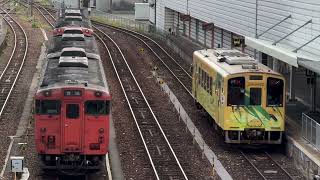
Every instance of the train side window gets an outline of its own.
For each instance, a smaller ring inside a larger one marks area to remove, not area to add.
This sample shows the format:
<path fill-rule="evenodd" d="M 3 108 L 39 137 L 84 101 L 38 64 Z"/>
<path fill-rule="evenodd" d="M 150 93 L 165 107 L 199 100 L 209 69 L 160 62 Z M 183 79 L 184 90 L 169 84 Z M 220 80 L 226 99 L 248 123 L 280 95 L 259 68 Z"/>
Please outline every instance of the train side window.
<path fill-rule="evenodd" d="M 250 88 L 250 105 L 261 105 L 261 97 L 262 93 L 261 88 Z"/>
<path fill-rule="evenodd" d="M 269 77 L 267 80 L 267 106 L 283 106 L 284 88 L 284 84 L 283 80 L 275 78 L 273 78 Z"/>
<path fill-rule="evenodd" d="M 110 101 L 96 100 L 94 101 L 86 101 L 85 104 L 85 113 L 91 115 L 105 115 L 109 114 L 110 110 Z"/>
<path fill-rule="evenodd" d="M 53 115 L 60 114 L 60 101 L 56 100 L 36 100 L 35 106 L 36 114 L 49 115 Z"/>
<path fill-rule="evenodd" d="M 77 119 L 79 116 L 79 105 L 77 104 L 67 104 L 66 110 L 66 114 L 67 118 L 72 119 Z"/>
<path fill-rule="evenodd" d="M 209 74 L 208 75 L 208 87 L 207 91 L 210 95 L 211 84 L 210 83 L 210 78 L 211 78 Z"/>
<path fill-rule="evenodd" d="M 245 78 L 243 77 L 237 77 L 228 80 L 228 86 L 227 101 L 227 105 L 230 106 L 236 105 L 236 106 L 240 105 L 244 105 L 245 103 Z"/>
<path fill-rule="evenodd" d="M 213 92 L 212 87 L 212 82 L 213 80 L 211 76 L 210 79 L 210 88 L 209 92 L 212 97 L 212 90 Z"/>

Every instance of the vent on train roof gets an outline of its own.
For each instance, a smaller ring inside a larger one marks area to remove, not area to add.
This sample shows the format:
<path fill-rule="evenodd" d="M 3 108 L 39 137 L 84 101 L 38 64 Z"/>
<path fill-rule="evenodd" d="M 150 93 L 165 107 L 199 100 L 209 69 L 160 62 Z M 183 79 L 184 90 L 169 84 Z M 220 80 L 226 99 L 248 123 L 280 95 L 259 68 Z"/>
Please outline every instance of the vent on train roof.
<path fill-rule="evenodd" d="M 215 55 L 218 59 L 219 62 L 225 62 L 229 64 L 230 65 L 250 65 L 257 64 L 257 63 L 254 58 L 253 58 L 248 55 L 241 52 L 237 50 L 215 50 Z"/>
<path fill-rule="evenodd" d="M 60 57 L 59 60 L 59 67 L 83 67 L 88 68 L 88 58 L 86 57 Z"/>

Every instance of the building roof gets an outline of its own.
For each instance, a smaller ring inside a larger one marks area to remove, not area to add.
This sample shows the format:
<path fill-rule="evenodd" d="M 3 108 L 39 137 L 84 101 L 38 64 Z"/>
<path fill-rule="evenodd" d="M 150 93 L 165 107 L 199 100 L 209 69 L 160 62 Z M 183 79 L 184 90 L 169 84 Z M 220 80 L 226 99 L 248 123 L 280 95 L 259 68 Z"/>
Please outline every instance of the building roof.
<path fill-rule="evenodd" d="M 245 43 L 249 46 L 259 51 L 269 55 L 275 58 L 288 64 L 296 67 L 301 66 L 319 74 L 320 74 L 320 59 L 319 57 L 315 57 L 301 53 L 294 52 L 294 49 L 291 48 L 280 44 L 274 45 L 273 46 L 273 42 L 254 38 L 252 37 L 245 37 Z"/>

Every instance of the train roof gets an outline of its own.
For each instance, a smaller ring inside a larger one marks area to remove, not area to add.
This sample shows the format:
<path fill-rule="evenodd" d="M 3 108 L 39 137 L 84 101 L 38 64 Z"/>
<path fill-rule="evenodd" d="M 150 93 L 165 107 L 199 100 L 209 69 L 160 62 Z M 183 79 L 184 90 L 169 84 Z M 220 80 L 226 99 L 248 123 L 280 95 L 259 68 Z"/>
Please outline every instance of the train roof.
<path fill-rule="evenodd" d="M 92 27 L 91 22 L 87 19 L 83 19 L 80 21 L 70 20 L 66 20 L 63 18 L 59 18 L 56 23 L 55 26 L 55 28 L 66 27 L 82 27 L 92 29 Z"/>
<path fill-rule="evenodd" d="M 109 92 L 103 69 L 102 64 L 100 59 L 96 59 L 84 57 L 81 57 L 82 59 L 87 61 L 87 66 L 83 66 L 78 63 L 78 65 L 75 64 L 71 65 L 65 64 L 61 65 L 62 58 L 58 57 L 52 58 L 46 58 L 44 67 L 43 77 L 42 81 L 40 85 L 40 90 L 44 89 L 59 88 L 67 86 L 80 86 L 92 89 L 95 89 Z M 84 52 L 83 48 L 79 48 L 73 47 L 75 48 L 68 48 L 62 49 L 65 51 L 79 51 Z"/>
<path fill-rule="evenodd" d="M 238 50 L 234 49 L 230 50 L 226 49 L 207 49 L 203 50 L 199 50 L 194 52 L 194 56 L 197 56 L 199 60 L 205 63 L 209 66 L 213 68 L 224 77 L 229 75 L 241 73 L 265 73 L 277 75 L 281 75 L 268 67 L 260 63 L 252 57 Z"/>
<path fill-rule="evenodd" d="M 84 19 L 88 19 L 88 11 L 87 13 L 86 9 L 77 9 L 67 8 L 65 9 L 61 9 L 59 13 L 59 17 L 62 18 L 64 18 L 66 16 L 79 16 L 83 18 Z"/>
<path fill-rule="evenodd" d="M 94 37 L 93 36 L 89 37 L 85 36 L 82 34 L 64 34 L 61 36 L 56 36 L 51 39 L 50 40 L 48 43 L 48 51 L 47 49 L 48 54 L 54 53 L 58 53 L 62 51 L 62 49 L 70 47 L 77 47 L 82 48 L 84 49 L 86 53 L 95 54 L 99 55 L 99 51 Z"/>

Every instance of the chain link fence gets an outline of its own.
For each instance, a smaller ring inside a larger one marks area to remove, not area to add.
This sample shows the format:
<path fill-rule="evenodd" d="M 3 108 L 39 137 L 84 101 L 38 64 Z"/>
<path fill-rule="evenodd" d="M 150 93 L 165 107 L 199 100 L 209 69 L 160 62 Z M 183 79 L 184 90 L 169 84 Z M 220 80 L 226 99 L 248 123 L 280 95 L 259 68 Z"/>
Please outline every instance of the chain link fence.
<path fill-rule="evenodd" d="M 320 150 L 320 124 L 317 122 L 312 118 L 306 114 L 304 113 L 302 113 L 302 129 L 301 131 L 302 137 L 319 150 Z"/>

